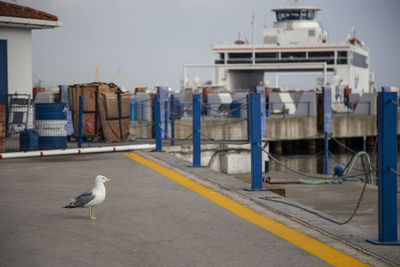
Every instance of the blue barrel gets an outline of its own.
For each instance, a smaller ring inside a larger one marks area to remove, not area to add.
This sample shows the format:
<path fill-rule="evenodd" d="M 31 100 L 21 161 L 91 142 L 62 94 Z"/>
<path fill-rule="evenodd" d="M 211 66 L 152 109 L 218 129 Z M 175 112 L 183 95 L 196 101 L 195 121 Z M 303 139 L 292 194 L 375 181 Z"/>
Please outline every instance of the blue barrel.
<path fill-rule="evenodd" d="M 35 111 L 35 121 L 36 127 L 39 133 L 39 150 L 54 149 L 62 149 L 67 147 L 67 104 L 36 104 Z"/>
<path fill-rule="evenodd" d="M 35 131 L 29 130 L 25 130 L 20 132 L 20 151 L 29 151 L 38 150 L 39 148 L 39 133 Z"/>
<path fill-rule="evenodd" d="M 130 103 L 130 121 L 135 121 L 135 116 L 136 118 L 135 114 L 136 104 L 133 98 L 132 100 L 131 98 Z"/>

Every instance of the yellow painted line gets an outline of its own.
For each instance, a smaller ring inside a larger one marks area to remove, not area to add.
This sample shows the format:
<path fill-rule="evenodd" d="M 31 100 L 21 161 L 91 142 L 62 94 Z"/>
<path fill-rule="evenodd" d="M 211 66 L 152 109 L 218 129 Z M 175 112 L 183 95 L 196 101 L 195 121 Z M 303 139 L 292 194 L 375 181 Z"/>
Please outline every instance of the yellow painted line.
<path fill-rule="evenodd" d="M 197 183 L 176 172 L 150 161 L 134 153 L 128 153 L 124 155 L 160 173 L 181 185 L 203 196 L 242 218 L 280 237 L 301 248 L 315 256 L 335 266 L 369 266 L 325 244 L 299 232 L 264 216 L 259 214 L 244 206 L 226 197 L 219 193 Z"/>

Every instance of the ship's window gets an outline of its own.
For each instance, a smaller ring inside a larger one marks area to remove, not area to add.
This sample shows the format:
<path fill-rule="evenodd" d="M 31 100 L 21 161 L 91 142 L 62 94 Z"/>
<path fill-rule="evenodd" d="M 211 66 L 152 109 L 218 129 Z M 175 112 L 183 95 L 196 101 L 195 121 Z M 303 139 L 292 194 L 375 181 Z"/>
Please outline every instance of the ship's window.
<path fill-rule="evenodd" d="M 310 61 L 313 62 L 327 62 L 327 64 L 334 64 L 334 52 L 332 51 L 320 51 L 316 52 L 309 52 L 308 55 Z"/>
<path fill-rule="evenodd" d="M 301 19 L 303 20 L 307 20 L 307 14 L 308 14 L 306 10 L 302 10 L 301 13 Z"/>
<path fill-rule="evenodd" d="M 304 58 L 306 57 L 306 53 L 304 52 L 282 52 L 281 55 L 282 58 L 287 58 L 291 59 L 298 58 Z"/>
<path fill-rule="evenodd" d="M 251 58 L 252 56 L 252 54 L 250 53 L 230 53 L 229 56 L 230 59 L 239 58 Z"/>
<path fill-rule="evenodd" d="M 286 14 L 286 19 L 289 20 L 299 20 L 300 18 L 300 11 L 288 11 Z"/>
<path fill-rule="evenodd" d="M 256 58 L 278 58 L 278 53 L 256 53 Z"/>
<path fill-rule="evenodd" d="M 353 56 L 351 62 L 352 65 L 363 68 L 368 68 L 368 66 L 367 57 L 358 53 L 354 52 L 353 51 Z"/>
<path fill-rule="evenodd" d="M 337 64 L 347 64 L 347 51 L 338 51 L 337 56 Z"/>
<path fill-rule="evenodd" d="M 285 12 L 277 11 L 276 13 L 276 17 L 278 22 L 281 21 L 285 20 Z"/>
<path fill-rule="evenodd" d="M 315 11 L 313 10 L 308 10 L 306 14 L 306 19 L 311 20 L 313 20 L 315 16 Z"/>

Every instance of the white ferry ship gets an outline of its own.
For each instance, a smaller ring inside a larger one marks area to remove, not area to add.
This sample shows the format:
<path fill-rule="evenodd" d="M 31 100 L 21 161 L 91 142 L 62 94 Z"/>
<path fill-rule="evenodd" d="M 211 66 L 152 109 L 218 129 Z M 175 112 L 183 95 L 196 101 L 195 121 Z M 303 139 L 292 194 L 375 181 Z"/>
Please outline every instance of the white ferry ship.
<path fill-rule="evenodd" d="M 239 40 L 232 44 L 222 44 L 212 45 L 214 60 L 212 64 L 190 64 L 184 65 L 184 85 L 188 83 L 187 69 L 205 67 L 213 69 L 213 75 L 210 87 L 231 93 L 241 91 L 248 91 L 264 82 L 264 73 L 269 72 L 275 74 L 275 87 L 279 87 L 279 76 L 283 73 L 288 74 L 301 73 L 316 74 L 320 76 L 319 82 L 316 87 L 331 85 L 333 99 L 340 102 L 343 98 L 344 89 L 349 88 L 351 92 L 361 94 L 375 91 L 374 83 L 370 81 L 374 74 L 369 72 L 369 49 L 359 40 L 354 35 L 354 27 L 343 41 L 333 43 L 328 41 L 328 33 L 323 28 L 320 22 L 316 19 L 316 15 L 321 9 L 310 6 L 300 6 L 296 0 L 294 6 L 272 9 L 276 16 L 276 20 L 272 27 L 265 27 L 263 31 L 263 44 L 256 44 L 254 36 L 254 15 L 253 19 L 253 30 L 252 43 L 243 40 Z"/>

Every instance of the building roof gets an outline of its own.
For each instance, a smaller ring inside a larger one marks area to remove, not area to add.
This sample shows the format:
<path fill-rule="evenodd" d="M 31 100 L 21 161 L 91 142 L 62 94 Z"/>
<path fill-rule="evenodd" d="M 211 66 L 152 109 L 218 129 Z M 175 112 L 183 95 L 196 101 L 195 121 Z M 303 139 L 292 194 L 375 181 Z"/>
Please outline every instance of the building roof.
<path fill-rule="evenodd" d="M 28 7 L 10 3 L 6 2 L 0 1 L 0 16 L 12 17 L 25 18 L 34 19 L 45 20 L 54 21 L 58 21 L 58 17 L 54 15 L 35 9 Z"/>
<path fill-rule="evenodd" d="M 46 29 L 58 27 L 62 26 L 62 22 L 58 20 L 57 16 L 32 8 L 11 3 L 0 1 L 0 26 L 7 27 L 13 27 L 35 29 Z"/>

